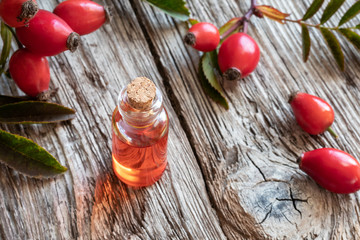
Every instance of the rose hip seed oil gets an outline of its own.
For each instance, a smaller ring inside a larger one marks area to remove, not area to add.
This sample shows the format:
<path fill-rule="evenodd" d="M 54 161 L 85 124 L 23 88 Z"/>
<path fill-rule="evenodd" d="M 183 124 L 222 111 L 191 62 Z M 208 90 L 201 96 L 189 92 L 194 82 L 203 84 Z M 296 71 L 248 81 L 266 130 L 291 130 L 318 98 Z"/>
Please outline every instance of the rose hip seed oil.
<path fill-rule="evenodd" d="M 112 159 L 113 169 L 116 175 L 120 180 L 128 185 L 135 187 L 144 187 L 154 184 L 162 176 L 167 164 L 167 146 L 169 123 L 168 115 L 162 103 L 162 96 L 160 92 L 149 79 L 142 77 L 134 80 L 126 87 L 122 90 L 119 96 L 118 105 L 115 110 L 112 117 Z"/>

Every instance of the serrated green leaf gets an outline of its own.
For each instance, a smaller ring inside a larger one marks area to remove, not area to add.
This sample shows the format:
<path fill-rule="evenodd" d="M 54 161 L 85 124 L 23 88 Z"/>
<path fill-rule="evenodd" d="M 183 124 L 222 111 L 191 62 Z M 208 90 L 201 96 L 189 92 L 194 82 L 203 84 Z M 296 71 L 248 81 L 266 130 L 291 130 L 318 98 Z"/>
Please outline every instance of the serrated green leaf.
<path fill-rule="evenodd" d="M 310 51 L 311 46 L 311 42 L 308 27 L 304 24 L 301 25 L 302 29 L 302 44 L 303 56 L 303 60 L 305 63 L 308 59 Z"/>
<path fill-rule="evenodd" d="M 333 15 L 341 6 L 345 1 L 346 0 L 331 0 L 325 9 L 321 18 L 321 19 L 320 23 L 323 24 L 330 19 Z"/>
<path fill-rule="evenodd" d="M 329 48 L 339 67 L 343 72 L 344 68 L 344 55 L 338 40 L 337 39 L 333 33 L 329 30 L 325 28 L 321 27 L 320 30 Z"/>
<path fill-rule="evenodd" d="M 359 14 L 360 10 L 360 1 L 356 1 L 358 2 L 354 3 L 342 17 L 339 22 L 338 26 L 340 26 L 344 24 L 353 18 L 358 14 Z"/>
<path fill-rule="evenodd" d="M 3 43 L 3 45 L 0 57 L 0 74 L 2 74 L 4 72 L 5 66 L 6 63 L 10 53 L 11 48 L 11 44 L 12 34 L 10 30 L 8 28 L 4 23 L 5 22 L 1 22 L 1 28 L 0 33 L 1 31 L 1 36 Z"/>
<path fill-rule="evenodd" d="M 183 21 L 187 21 L 189 18 L 190 14 L 189 9 L 185 6 L 186 2 L 183 0 L 144 0 L 146 1 L 151 5 L 156 7 L 173 17 Z"/>
<path fill-rule="evenodd" d="M 338 29 L 338 30 L 342 35 L 346 37 L 348 41 L 352 43 L 359 51 L 360 49 L 360 36 L 356 33 L 348 29 L 342 28 Z"/>
<path fill-rule="evenodd" d="M 212 99 L 216 102 L 222 105 L 225 109 L 229 110 L 229 106 L 222 89 L 218 81 L 214 72 L 214 70 L 218 72 L 217 68 L 215 61 L 214 63 L 216 56 L 216 51 L 211 51 L 213 52 L 208 52 L 203 55 L 200 61 L 199 66 L 199 76 L 200 82 L 205 93 Z"/>
<path fill-rule="evenodd" d="M 16 97 L 10 96 L 0 95 L 0 106 L 4 105 L 18 102 L 27 101 L 31 99 L 32 98 L 27 96 L 21 97 Z"/>
<path fill-rule="evenodd" d="M 54 177 L 67 171 L 67 168 L 63 166 L 49 153 L 44 149 L 31 140 L 21 136 L 9 133 L 0 129 L 0 162 L 30 177 L 40 178 L 44 178 Z"/>
<path fill-rule="evenodd" d="M 189 22 L 192 26 L 200 22 L 196 19 L 191 18 L 188 20 Z"/>
<path fill-rule="evenodd" d="M 214 70 L 218 71 L 219 67 L 218 66 L 217 59 L 217 55 L 216 51 L 210 51 L 212 52 L 208 52 L 204 53 L 204 55 L 201 60 L 202 64 L 203 71 L 205 75 L 212 87 L 216 89 L 219 93 L 223 93 L 223 90 L 215 74 L 214 75 Z"/>
<path fill-rule="evenodd" d="M 324 1 L 325 0 L 314 0 L 310 6 L 307 10 L 302 19 L 304 21 L 310 18 L 316 14 L 318 10 L 319 10 L 322 5 Z"/>
<path fill-rule="evenodd" d="M 58 104 L 36 101 L 26 101 L 22 102 L 14 103 L 0 106 L 0 123 L 19 123 L 23 124 L 44 123 L 52 123 L 69 120 L 75 118 L 75 111 L 71 109 Z"/>

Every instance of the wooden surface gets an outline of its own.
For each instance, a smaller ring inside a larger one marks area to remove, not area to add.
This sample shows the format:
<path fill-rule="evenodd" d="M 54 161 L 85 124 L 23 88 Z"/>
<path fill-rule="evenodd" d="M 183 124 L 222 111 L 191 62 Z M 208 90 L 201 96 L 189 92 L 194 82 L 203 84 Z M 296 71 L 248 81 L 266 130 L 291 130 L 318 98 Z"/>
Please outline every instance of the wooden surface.
<path fill-rule="evenodd" d="M 107 0 L 103 2 L 114 9 L 113 21 L 96 32 L 82 38 L 82 45 L 76 53 L 65 53 L 50 59 L 52 81 L 51 88 L 60 88 L 55 101 L 77 110 L 77 118 L 69 123 L 46 125 L 1 125 L 2 129 L 31 138 L 44 147 L 70 170 L 54 180 L 36 180 L 25 177 L 4 166 L 0 165 L 0 239 L 360 239 L 360 194 L 338 195 L 325 191 L 298 169 L 295 159 L 303 152 L 322 147 L 333 147 L 341 149 L 360 159 L 360 144 L 359 74 L 360 55 L 354 48 L 342 40 L 347 65 L 344 73 L 339 71 L 318 31 L 311 30 L 313 48 L 308 64 L 301 61 L 300 28 L 295 24 L 281 25 L 266 19 L 253 19 L 248 33 L 258 42 L 261 49 L 261 60 L 255 72 L 242 81 L 224 84 L 231 109 L 227 111 L 204 96 L 196 76 L 199 54 L 183 44 L 182 39 L 186 32 L 186 24 L 179 22 L 138 0 Z M 120 89 L 136 76 L 146 76 L 154 80 L 163 93 L 171 121 L 168 149 L 168 166 L 161 180 L 150 188 L 130 189 L 116 178 L 111 169 L 111 129 L 110 120 Z M 308 135 L 297 126 L 287 100 L 289 94 L 297 89 L 326 99 L 333 106 L 336 113 L 334 130 L 341 135 L 337 141 L 327 133 L 316 137 Z M 228 20 L 245 12 L 249 6 L 249 1 L 189 0 L 188 4 L 194 17 L 203 21 L 210 21 L 219 26 Z M 310 1 L 285 1 L 265 0 L 258 3 L 271 5 L 291 14 L 294 20 L 301 17 Z M 0 81 L 0 94 L 22 95 L 12 81 L 3 77 Z M 39 0 L 41 8 L 52 10 L 59 1 L 51 0 Z M 339 13 L 329 21 L 329 25 L 335 24 L 339 19 Z M 349 6 L 355 1 L 348 0 L 344 5 Z M 315 22 L 320 21 L 317 14 Z"/>

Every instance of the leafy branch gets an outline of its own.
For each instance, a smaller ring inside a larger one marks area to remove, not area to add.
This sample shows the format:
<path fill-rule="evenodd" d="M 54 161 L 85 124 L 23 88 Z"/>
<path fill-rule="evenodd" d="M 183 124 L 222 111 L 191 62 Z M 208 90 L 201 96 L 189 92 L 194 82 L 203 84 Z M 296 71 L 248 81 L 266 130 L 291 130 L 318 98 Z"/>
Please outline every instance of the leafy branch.
<path fill-rule="evenodd" d="M 337 32 L 343 36 L 359 50 L 360 50 L 360 35 L 352 30 L 360 29 L 360 25 L 345 28 L 341 26 L 355 17 L 360 11 L 360 1 L 355 2 L 345 13 L 335 27 L 328 27 L 323 25 L 340 9 L 345 0 L 331 0 L 326 7 L 321 17 L 319 24 L 311 24 L 306 21 L 313 17 L 319 10 L 323 4 L 325 0 L 314 0 L 301 19 L 296 20 L 288 19 L 289 15 L 281 12 L 273 7 L 264 5 L 256 6 L 257 10 L 270 19 L 282 23 L 296 23 L 301 26 L 302 34 L 302 43 L 303 59 L 305 63 L 307 61 L 310 53 L 311 44 L 311 40 L 309 32 L 309 28 L 311 27 L 319 30 L 323 37 L 339 68 L 343 71 L 345 66 L 344 59 L 344 55 L 342 49 L 338 40 L 333 32 Z"/>

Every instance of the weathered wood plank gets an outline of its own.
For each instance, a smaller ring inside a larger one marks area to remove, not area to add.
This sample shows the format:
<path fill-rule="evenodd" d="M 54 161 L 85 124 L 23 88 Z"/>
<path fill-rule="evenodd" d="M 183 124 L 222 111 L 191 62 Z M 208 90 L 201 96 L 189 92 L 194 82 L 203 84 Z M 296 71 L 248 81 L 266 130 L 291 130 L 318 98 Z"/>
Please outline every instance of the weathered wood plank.
<path fill-rule="evenodd" d="M 68 52 L 51 58 L 52 88 L 59 87 L 59 92 L 55 101 L 77 110 L 77 118 L 71 122 L 54 125 L 9 126 L 1 125 L 4 129 L 33 139 L 57 157 L 70 171 L 55 180 L 36 180 L 27 178 L 4 166 L 0 166 L 0 239 L 193 239 L 224 239 L 225 235 L 220 227 L 218 218 L 208 198 L 203 177 L 187 137 L 167 96 L 162 77 L 159 73 L 147 42 L 144 36 L 130 2 L 113 0 L 105 2 L 115 10 L 113 21 L 95 33 L 84 37 L 81 48 L 74 54 Z M 110 118 L 116 103 L 117 95 L 121 88 L 132 79 L 144 75 L 152 78 L 165 95 L 165 101 L 171 121 L 171 129 L 169 134 L 168 155 L 169 166 L 159 183 L 144 189 L 130 189 L 123 184 L 113 175 L 111 167 L 111 131 Z M 3 77 L 0 81 L 0 94 L 20 94 L 14 83 Z M 39 1 L 41 7 L 51 11 L 58 1 Z"/>
<path fill-rule="evenodd" d="M 261 60 L 255 73 L 244 80 L 236 83 L 225 83 L 225 89 L 230 102 L 230 110 L 226 111 L 205 96 L 196 77 L 196 69 L 199 58 L 198 53 L 182 44 L 182 36 L 186 34 L 185 24 L 179 23 L 144 4 L 134 1 L 142 20 L 147 37 L 152 41 L 153 56 L 158 56 L 158 64 L 169 92 L 173 93 L 172 101 L 195 151 L 207 184 L 211 201 L 219 217 L 223 229 L 228 239 L 356 239 L 360 238 L 359 221 L 359 194 L 341 195 L 332 194 L 320 188 L 303 173 L 299 171 L 295 161 L 302 152 L 321 147 L 334 147 L 346 151 L 359 158 L 360 154 L 358 145 L 360 141 L 358 131 L 360 126 L 359 109 L 356 105 L 359 101 L 359 54 L 343 40 L 347 66 L 344 74 L 339 71 L 318 31 L 312 30 L 313 47 L 308 63 L 303 63 L 301 57 L 300 27 L 294 24 L 280 25 L 269 20 L 253 19 L 249 32 L 258 42 L 261 48 Z M 314 138 L 305 133 L 296 125 L 288 102 L 288 95 L 296 89 L 320 96 L 331 103 L 336 113 L 334 128 L 342 136 L 335 141 L 328 133 Z M 194 1 L 188 1 L 194 18 L 204 21 L 210 21 L 219 26 L 231 18 L 245 12 L 250 4 L 246 1 L 215 1 Z M 261 4 L 269 4 L 291 14 L 294 19 L 300 18 L 312 1 L 261 1 Z M 337 23 L 341 14 L 337 14 L 329 21 L 329 25 Z M 345 5 L 349 7 L 354 1 L 347 1 Z M 318 14 L 314 21 L 319 21 Z"/>

